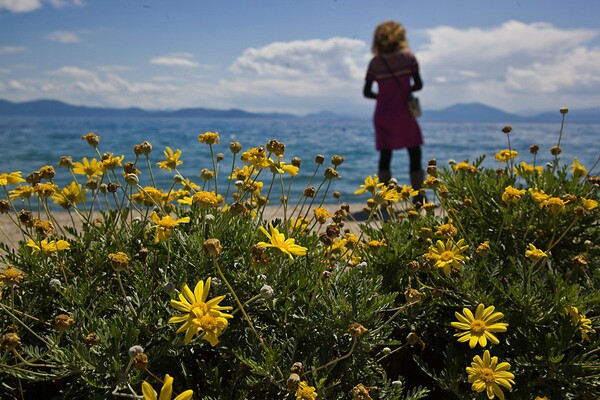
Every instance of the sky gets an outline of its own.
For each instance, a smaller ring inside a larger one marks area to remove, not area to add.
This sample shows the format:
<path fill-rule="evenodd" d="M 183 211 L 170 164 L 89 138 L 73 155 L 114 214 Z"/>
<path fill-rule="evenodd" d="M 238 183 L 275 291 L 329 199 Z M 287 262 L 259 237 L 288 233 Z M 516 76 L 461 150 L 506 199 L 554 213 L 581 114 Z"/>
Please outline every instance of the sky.
<path fill-rule="evenodd" d="M 139 107 L 151 110 L 201 107 L 219 109 L 239 108 L 256 112 L 283 112 L 301 114 L 325 110 L 364 117 L 373 111 L 373 101 L 362 97 L 365 72 L 368 64 L 373 31 L 377 24 L 390 19 L 399 21 L 407 30 L 408 41 L 419 62 L 424 88 L 419 95 L 423 109 L 441 109 L 454 104 L 478 102 L 519 114 L 553 111 L 565 106 L 572 108 L 600 107 L 600 0 L 201 0 L 0 0 L 0 99 L 18 102 L 41 99 L 54 99 L 77 105 L 112 107 Z"/>

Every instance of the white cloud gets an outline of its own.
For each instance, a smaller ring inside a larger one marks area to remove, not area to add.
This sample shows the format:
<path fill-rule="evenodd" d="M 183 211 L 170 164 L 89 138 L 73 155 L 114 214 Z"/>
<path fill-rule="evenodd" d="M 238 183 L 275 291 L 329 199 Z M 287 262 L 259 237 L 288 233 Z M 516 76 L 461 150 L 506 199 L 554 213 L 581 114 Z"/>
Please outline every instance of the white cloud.
<path fill-rule="evenodd" d="M 49 0 L 49 2 L 53 7 L 58 8 L 62 8 L 68 6 L 83 6 L 85 1 L 81 0 Z"/>
<path fill-rule="evenodd" d="M 19 53 L 28 51 L 25 47 L 19 46 L 3 46 L 1 47 L 0 48 L 0 55 L 10 55 Z"/>
<path fill-rule="evenodd" d="M 3 9 L 16 13 L 20 13 L 31 12 L 39 9 L 42 5 L 40 0 L 0 0 L 0 11 Z"/>
<path fill-rule="evenodd" d="M 174 53 L 169 55 L 152 58 L 150 61 L 151 64 L 166 66 L 184 67 L 189 68 L 194 68 L 199 66 L 198 62 L 193 61 L 193 55 L 190 53 Z"/>
<path fill-rule="evenodd" d="M 457 102 L 482 102 L 511 111 L 523 110 L 523 106 L 542 109 L 558 97 L 573 96 L 578 91 L 600 91 L 600 48 L 590 46 L 591 41 L 599 35 L 599 31 L 587 29 L 563 29 L 541 22 L 527 24 L 517 21 L 509 21 L 497 27 L 460 29 L 446 26 L 429 29 L 424 32 L 430 41 L 416 52 L 425 80 L 425 95 L 435 109 Z"/>
<path fill-rule="evenodd" d="M 123 65 L 106 65 L 102 66 L 98 66 L 96 69 L 101 72 L 126 72 L 131 70 L 131 67 Z"/>
<path fill-rule="evenodd" d="M 339 79 L 356 79 L 361 77 L 364 73 L 361 61 L 366 43 L 360 40 L 336 37 L 324 40 L 318 39 L 312 40 L 285 42 L 275 42 L 260 48 L 248 48 L 233 64 L 229 70 L 237 74 L 249 74 L 261 77 L 280 77 L 309 80 L 326 78 Z"/>
<path fill-rule="evenodd" d="M 65 44 L 69 44 L 81 42 L 81 37 L 77 33 L 70 31 L 56 31 L 46 35 L 49 40 Z"/>
<path fill-rule="evenodd" d="M 5 9 L 11 12 L 18 13 L 23 13 L 32 12 L 40 9 L 43 5 L 41 0 L 0 0 L 0 10 Z M 84 0 L 47 0 L 49 4 L 56 8 L 62 8 L 66 6 L 80 6 L 84 5 Z"/>

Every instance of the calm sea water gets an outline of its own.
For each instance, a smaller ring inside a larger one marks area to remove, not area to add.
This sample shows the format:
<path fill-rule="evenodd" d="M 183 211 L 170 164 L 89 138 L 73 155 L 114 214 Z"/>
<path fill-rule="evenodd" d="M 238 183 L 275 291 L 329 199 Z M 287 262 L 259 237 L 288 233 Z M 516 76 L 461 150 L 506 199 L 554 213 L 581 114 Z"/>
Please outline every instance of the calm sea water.
<path fill-rule="evenodd" d="M 374 149 L 373 128 L 370 120 L 275 120 L 251 119 L 137 118 L 5 117 L 0 117 L 0 172 L 22 171 L 24 175 L 47 164 L 56 166 L 60 156 L 69 155 L 76 161 L 84 157 L 97 157 L 94 150 L 80 137 L 91 131 L 101 136 L 100 151 L 124 155 L 126 161 L 134 161 L 133 146 L 147 139 L 153 146 L 151 161 L 156 162 L 164 159 L 162 152 L 166 146 L 181 149 L 184 163 L 179 169 L 183 175 L 199 183 L 199 172 L 204 168 L 211 168 L 209 147 L 197 141 L 198 134 L 208 131 L 220 132 L 221 143 L 215 147 L 215 152 L 222 152 L 226 157 L 220 167 L 223 174 L 229 172 L 232 158 L 228 145 L 231 140 L 239 141 L 245 149 L 265 144 L 269 139 L 276 139 L 286 144 L 285 162 L 296 156 L 302 159 L 301 173 L 294 180 L 290 200 L 296 200 L 314 172 L 314 157 L 319 154 L 325 155 L 327 166 L 332 155 L 342 155 L 346 160 L 338 169 L 343 179 L 335 180 L 329 192 L 336 190 L 342 194 L 341 201 L 354 202 L 366 199 L 352 195 L 367 176 L 376 173 L 378 156 Z M 458 161 L 473 160 L 482 155 L 487 155 L 484 165 L 495 167 L 502 166 L 492 157 L 496 152 L 507 147 L 506 135 L 501 132 L 503 125 L 499 123 L 423 123 L 422 127 L 426 144 L 423 148 L 423 163 L 432 158 L 438 159 L 438 165 L 444 165 L 451 159 Z M 600 124 L 571 124 L 567 122 L 563 132 L 561 162 L 571 164 L 576 155 L 582 165 L 590 169 L 600 155 L 600 147 L 597 140 Z M 534 143 L 539 145 L 538 166 L 554 159 L 547 149 L 557 144 L 561 124 L 513 124 L 511 146 L 520 153 L 518 161 L 533 162 L 528 147 Z M 408 184 L 408 164 L 406 152 L 401 150 L 394 153 L 392 164 L 393 173 L 401 183 Z M 155 167 L 154 172 L 160 188 L 168 189 L 172 181 L 172 175 Z M 62 186 L 71 180 L 65 169 L 58 169 L 57 183 Z M 141 185 L 150 184 L 147 171 L 142 168 Z M 326 202 L 337 202 L 329 195 Z M 318 171 L 321 178 L 325 165 Z"/>

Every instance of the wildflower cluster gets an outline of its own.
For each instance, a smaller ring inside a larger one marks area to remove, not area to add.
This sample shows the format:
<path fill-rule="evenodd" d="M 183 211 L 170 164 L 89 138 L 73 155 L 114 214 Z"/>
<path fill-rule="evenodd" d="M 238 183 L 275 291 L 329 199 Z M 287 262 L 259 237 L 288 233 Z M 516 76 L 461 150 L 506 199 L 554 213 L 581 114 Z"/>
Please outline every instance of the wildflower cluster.
<path fill-rule="evenodd" d="M 0 224 L 16 228 L 0 245 L 0 366 L 3 376 L 0 398 L 30 398 L 40 394 L 70 398 L 142 398 L 146 399 L 237 398 L 293 399 L 370 398 L 417 399 L 434 390 L 445 398 L 522 398 L 592 398 L 600 395 L 597 324 L 600 249 L 598 232 L 600 179 L 576 159 L 564 166 L 560 162 L 560 139 L 546 167 L 538 165 L 544 155 L 534 145 L 527 160 L 511 147 L 510 139 L 519 129 L 503 128 L 509 146 L 495 155 L 496 169 L 483 166 L 484 158 L 441 166 L 431 160 L 421 190 L 369 175 L 355 193 L 366 204 L 357 211 L 330 191 L 333 180 L 342 179 L 345 157 L 316 155 L 313 163 L 286 157 L 286 145 L 274 139 L 250 149 L 237 142 L 223 144 L 218 132 L 199 133 L 195 148 L 156 150 L 148 140 L 136 145 L 130 155 L 102 152 L 101 136 L 90 132 L 82 137 L 92 149 L 85 157 L 62 156 L 55 170 L 51 164 L 25 174 L 21 171 L 1 172 Z M 178 171 L 192 150 L 206 155 L 206 165 L 199 165 L 197 180 Z M 290 188 L 300 174 L 311 177 L 298 199 L 290 198 Z M 157 187 L 154 178 L 156 168 L 172 175 L 170 188 Z M 56 173 L 66 173 L 72 180 L 62 188 L 54 182 Z"/>

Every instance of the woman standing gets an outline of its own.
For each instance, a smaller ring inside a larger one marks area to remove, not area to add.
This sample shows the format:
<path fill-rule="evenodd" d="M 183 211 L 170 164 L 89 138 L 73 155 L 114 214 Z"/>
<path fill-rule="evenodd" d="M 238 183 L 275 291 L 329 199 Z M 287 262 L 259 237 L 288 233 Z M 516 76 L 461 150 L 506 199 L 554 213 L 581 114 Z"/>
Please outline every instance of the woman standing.
<path fill-rule="evenodd" d="M 390 165 L 393 150 L 407 148 L 410 162 L 410 181 L 413 189 L 419 190 L 423 184 L 424 174 L 421 164 L 421 147 L 423 140 L 420 128 L 415 118 L 409 110 L 408 101 L 414 91 L 422 90 L 423 85 L 419 72 L 419 67 L 415 56 L 409 48 L 406 38 L 406 31 L 397 21 L 388 21 L 376 26 L 371 50 L 374 56 L 370 62 L 368 68 L 363 93 L 365 97 L 377 100 L 373 119 L 375 131 L 375 147 L 380 152 L 379 167 L 379 180 L 386 183 L 392 178 Z M 373 92 L 373 82 L 377 82 L 378 89 L 377 93 Z M 419 195 L 415 200 L 423 202 L 423 198 Z"/>

